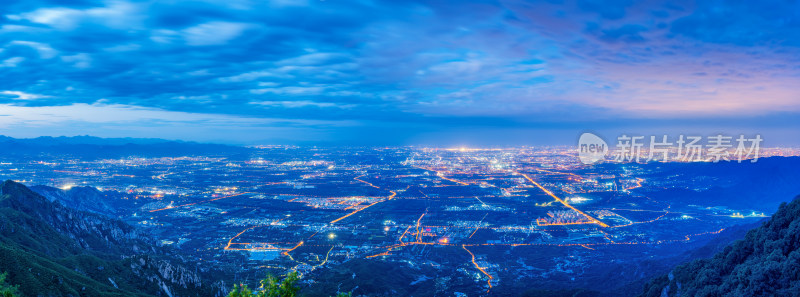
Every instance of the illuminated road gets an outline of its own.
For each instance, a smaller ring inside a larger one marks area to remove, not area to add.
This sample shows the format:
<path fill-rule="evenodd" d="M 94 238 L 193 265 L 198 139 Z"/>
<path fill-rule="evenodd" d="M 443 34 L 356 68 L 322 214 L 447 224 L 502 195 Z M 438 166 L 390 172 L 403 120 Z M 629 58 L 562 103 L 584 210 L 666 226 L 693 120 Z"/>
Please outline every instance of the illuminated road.
<path fill-rule="evenodd" d="M 289 253 L 293 251 L 298 248 L 304 244 L 304 241 L 300 241 L 297 245 L 292 248 L 287 250 L 283 252 L 283 255 L 289 256 Z"/>
<path fill-rule="evenodd" d="M 626 188 L 626 190 L 630 190 L 640 188 L 642 187 L 642 182 L 644 182 L 644 179 L 640 178 L 636 178 L 636 184 L 637 185 Z"/>
<path fill-rule="evenodd" d="M 412 167 L 420 169 L 434 172 L 436 176 L 444 180 L 452 182 L 457 184 L 464 185 L 469 185 L 469 183 L 460 181 L 450 178 L 446 177 L 444 172 L 433 169 L 423 167 L 419 166 L 412 166 Z"/>
<path fill-rule="evenodd" d="M 467 249 L 465 245 L 462 245 L 462 248 L 468 252 L 471 256 L 471 261 L 474 266 L 485 275 L 488 277 L 488 281 L 487 281 L 489 288 L 486 292 L 488 293 L 490 289 L 491 291 L 492 285 L 493 276 L 486 272 L 484 268 L 479 266 L 475 261 L 475 255 L 468 249 Z"/>
<path fill-rule="evenodd" d="M 372 203 L 364 207 L 358 209 L 341 217 L 334 220 L 329 223 L 334 224 L 361 211 L 366 209 L 379 203 L 391 200 L 395 198 L 397 194 L 395 191 L 388 190 L 392 195 L 385 197 L 385 198 Z M 366 184 L 374 188 L 381 189 L 373 184 L 366 181 L 360 179 L 364 175 L 353 178 L 358 181 Z"/>
<path fill-rule="evenodd" d="M 565 206 L 575 211 L 584 216 L 591 222 L 599 225 L 603 227 L 608 227 L 610 226 L 594 218 L 572 206 L 562 199 L 557 196 L 553 193 L 545 188 L 525 174 L 520 174 L 525 178 L 547 194 Z"/>
<path fill-rule="evenodd" d="M 377 201 L 366 206 L 358 209 L 341 217 L 330 222 L 330 224 L 334 224 L 361 211 L 366 209 L 379 203 L 391 200 L 398 194 L 394 191 L 390 191 L 392 194 L 384 199 Z"/>
<path fill-rule="evenodd" d="M 420 230 L 421 222 L 422 218 L 424 217 L 426 213 L 423 213 L 418 219 L 416 222 L 416 232 L 414 233 L 415 235 L 415 242 L 420 243 L 421 241 L 421 234 Z"/>

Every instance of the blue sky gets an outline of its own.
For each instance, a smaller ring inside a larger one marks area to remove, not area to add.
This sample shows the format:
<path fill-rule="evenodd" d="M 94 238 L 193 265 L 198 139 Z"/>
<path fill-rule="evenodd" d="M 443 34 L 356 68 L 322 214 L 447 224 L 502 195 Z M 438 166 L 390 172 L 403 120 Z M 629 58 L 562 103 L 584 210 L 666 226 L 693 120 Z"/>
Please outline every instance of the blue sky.
<path fill-rule="evenodd" d="M 800 3 L 791 1 L 447 1 L 245 1 L 32 1 L 2 1 L 0 13 L 0 134 L 23 137 L 91 134 L 104 137 L 152 137 L 247 144 L 266 143 L 486 145 L 571 144 L 582 130 L 599 131 L 609 136 L 621 133 L 656 135 L 671 133 L 761 133 L 769 145 L 800 145 Z"/>

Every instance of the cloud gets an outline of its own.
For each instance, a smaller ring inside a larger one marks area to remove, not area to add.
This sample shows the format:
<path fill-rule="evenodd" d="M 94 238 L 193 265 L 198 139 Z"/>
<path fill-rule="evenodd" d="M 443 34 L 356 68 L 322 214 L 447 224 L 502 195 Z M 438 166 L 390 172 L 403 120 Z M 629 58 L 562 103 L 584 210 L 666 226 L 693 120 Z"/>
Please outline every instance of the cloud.
<path fill-rule="evenodd" d="M 277 74 L 273 72 L 269 71 L 254 71 L 231 76 L 219 78 L 219 81 L 224 82 L 244 82 L 256 80 L 262 78 L 275 78 L 288 77 L 283 74 Z"/>
<path fill-rule="evenodd" d="M 49 7 L 37 9 L 33 11 L 16 14 L 10 14 L 5 16 L 12 20 L 26 20 L 33 23 L 48 25 L 59 30 L 72 30 L 84 22 L 98 24 L 114 28 L 125 29 L 137 25 L 140 19 L 139 8 L 134 3 L 123 1 L 108 1 L 105 6 L 86 9 L 78 9 L 62 7 Z"/>
<path fill-rule="evenodd" d="M 50 96 L 44 95 L 27 93 L 19 91 L 12 91 L 6 90 L 4 91 L 0 91 L 0 94 L 4 95 L 13 96 L 15 100 L 16 99 L 21 100 L 32 100 L 51 97 Z"/>
<path fill-rule="evenodd" d="M 540 119 L 554 125 L 575 122 L 583 111 L 593 119 L 615 122 L 621 117 L 675 119 L 726 116 L 758 116 L 800 110 L 796 87 L 800 79 L 800 25 L 796 20 L 797 3 L 776 10 L 772 2 L 678 4 L 667 1 L 571 1 L 517 2 L 462 1 L 457 4 L 422 1 L 385 2 L 299 1 L 111 1 L 72 3 L 35 0 L 5 7 L 0 29 L 6 41 L 0 45 L 0 69 L 7 78 L 1 99 L 23 109 L 65 107 L 101 111 L 100 103 L 122 109 L 141 108 L 148 112 L 183 112 L 191 114 L 216 114 L 233 117 L 331 121 L 347 119 L 387 127 L 508 123 L 523 119 Z"/>
<path fill-rule="evenodd" d="M 0 104 L 0 108 L 5 116 L 0 117 L 0 127 L 8 135 L 19 137 L 27 137 L 43 135 L 81 135 L 87 133 L 100 136 L 111 137 L 122 135 L 131 135 L 135 137 L 159 137 L 205 141 L 219 141 L 218 135 L 235 135 L 239 137 L 259 135 L 260 139 L 292 139 L 296 141 L 308 141 L 327 136 L 320 131 L 333 128 L 358 126 L 354 121 L 293 120 L 257 117 L 245 117 L 225 115 L 181 112 L 114 104 L 76 104 L 61 106 L 33 107 Z M 160 131 L 154 135 L 154 126 Z M 78 132 L 72 129 L 79 126 Z"/>
<path fill-rule="evenodd" d="M 299 101 L 269 101 L 251 102 L 251 104 L 259 105 L 264 106 L 279 106 L 283 107 L 292 108 L 308 107 L 308 106 L 324 108 L 329 107 L 345 108 L 349 108 L 354 105 L 339 105 L 334 103 L 324 102 L 318 102 L 303 100 Z"/>
<path fill-rule="evenodd" d="M 340 53 L 312 53 L 303 55 L 282 60 L 275 63 L 276 65 L 283 66 L 311 66 L 324 65 L 334 63 L 338 61 L 344 62 L 348 62 L 352 59 L 346 54 Z"/>
<path fill-rule="evenodd" d="M 603 29 L 600 38 L 603 40 L 614 42 L 618 41 L 633 42 L 642 42 L 646 40 L 640 33 L 647 31 L 646 27 L 640 25 L 636 25 L 628 24 L 617 28 Z"/>
<path fill-rule="evenodd" d="M 294 86 L 290 87 L 266 88 L 249 90 L 252 94 L 266 94 L 289 95 L 318 95 L 325 91 L 325 88 L 316 86 L 312 87 L 305 87 Z"/>
<path fill-rule="evenodd" d="M 7 104 L 0 104 L 5 113 L 11 115 L 2 119 L 4 125 L 17 124 L 24 122 L 28 122 L 38 125 L 48 124 L 53 125 L 69 121 L 78 121 L 92 123 L 114 123 L 159 121 L 177 123 L 195 123 L 208 122 L 229 124 L 233 126 L 242 125 L 267 125 L 279 123 L 297 125 L 337 125 L 342 123 L 319 121 L 305 121 L 299 120 L 295 121 L 282 119 L 246 117 L 212 114 L 206 114 L 172 111 L 134 106 L 114 104 L 76 104 L 61 106 L 35 107 L 18 106 Z M 10 94 L 19 95 L 19 92 L 6 91 L 2 94 Z"/>
<path fill-rule="evenodd" d="M 84 53 L 77 53 L 79 54 L 63 56 L 61 57 L 62 61 L 66 62 L 67 63 L 72 64 L 73 67 L 80 68 L 89 68 L 91 65 L 91 58 L 88 54 Z"/>
<path fill-rule="evenodd" d="M 220 45 L 226 44 L 244 32 L 251 25 L 242 23 L 222 22 L 216 21 L 197 25 L 183 30 L 182 33 L 188 45 L 197 46 Z"/>
<path fill-rule="evenodd" d="M 17 40 L 9 42 L 9 45 L 12 46 L 16 45 L 29 47 L 37 51 L 40 57 L 44 59 L 49 59 L 57 56 L 59 52 L 53 48 L 49 45 L 44 43 L 29 41 L 24 41 Z"/>
<path fill-rule="evenodd" d="M 694 11 L 676 20 L 672 25 L 670 29 L 673 33 L 705 42 L 744 46 L 765 45 L 775 45 L 800 46 L 800 23 L 797 19 L 800 8 L 800 3 L 794 2 L 772 1 L 746 2 L 730 2 L 723 5 L 717 5 L 711 2 L 699 2 Z"/>
<path fill-rule="evenodd" d="M 2 61 L 2 63 L 0 63 L 0 67 L 17 67 L 18 64 L 25 60 L 25 58 L 21 57 L 12 57 Z"/>

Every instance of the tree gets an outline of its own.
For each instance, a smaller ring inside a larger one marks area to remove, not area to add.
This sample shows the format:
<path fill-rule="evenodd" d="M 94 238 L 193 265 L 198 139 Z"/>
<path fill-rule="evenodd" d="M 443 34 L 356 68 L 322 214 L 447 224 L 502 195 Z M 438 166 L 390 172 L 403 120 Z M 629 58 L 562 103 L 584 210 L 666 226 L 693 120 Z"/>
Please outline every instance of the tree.
<path fill-rule="evenodd" d="M 261 287 L 264 289 L 255 293 L 245 285 L 235 285 L 233 289 L 228 296 L 231 297 L 297 297 L 300 289 L 297 283 L 299 280 L 299 276 L 297 272 L 291 272 L 282 281 L 271 275 L 268 275 L 266 279 L 260 281 Z"/>
<path fill-rule="evenodd" d="M 231 297 L 251 297 L 255 296 L 251 290 L 245 285 L 239 284 L 241 285 L 234 285 L 234 287 L 228 296 Z"/>
<path fill-rule="evenodd" d="M 264 295 L 258 295 L 258 297 L 296 297 L 300 289 L 296 284 L 299 279 L 299 274 L 295 271 L 288 274 L 286 278 L 282 281 L 280 281 L 276 278 L 274 276 L 268 275 L 267 279 L 261 281 L 262 287 L 266 289 L 263 291 Z"/>
<path fill-rule="evenodd" d="M 17 286 L 13 286 L 8 284 L 6 284 L 7 273 L 4 273 L 0 274 L 0 297 L 14 297 L 19 296 Z"/>

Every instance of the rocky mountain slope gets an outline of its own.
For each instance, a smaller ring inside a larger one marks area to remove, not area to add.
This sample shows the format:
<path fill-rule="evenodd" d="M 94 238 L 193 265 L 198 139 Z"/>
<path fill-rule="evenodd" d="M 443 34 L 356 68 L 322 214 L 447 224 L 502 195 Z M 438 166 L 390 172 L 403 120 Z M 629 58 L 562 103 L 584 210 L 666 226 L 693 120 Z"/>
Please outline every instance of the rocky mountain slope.
<path fill-rule="evenodd" d="M 205 281 L 196 268 L 191 266 L 188 259 L 181 259 L 167 248 L 160 247 L 144 234 L 123 222 L 100 215 L 72 209 L 50 201 L 21 184 L 11 181 L 0 183 L 0 271 L 8 272 L 8 282 L 19 285 L 20 291 L 26 296 L 219 296 L 228 287 L 220 282 L 212 283 Z"/>
<path fill-rule="evenodd" d="M 95 188 L 91 187 L 73 187 L 67 190 L 46 186 L 36 185 L 29 188 L 52 202 L 57 202 L 70 208 L 82 211 L 114 217 L 118 212 L 115 206 L 110 203 L 111 199 L 107 199 L 106 195 Z"/>

